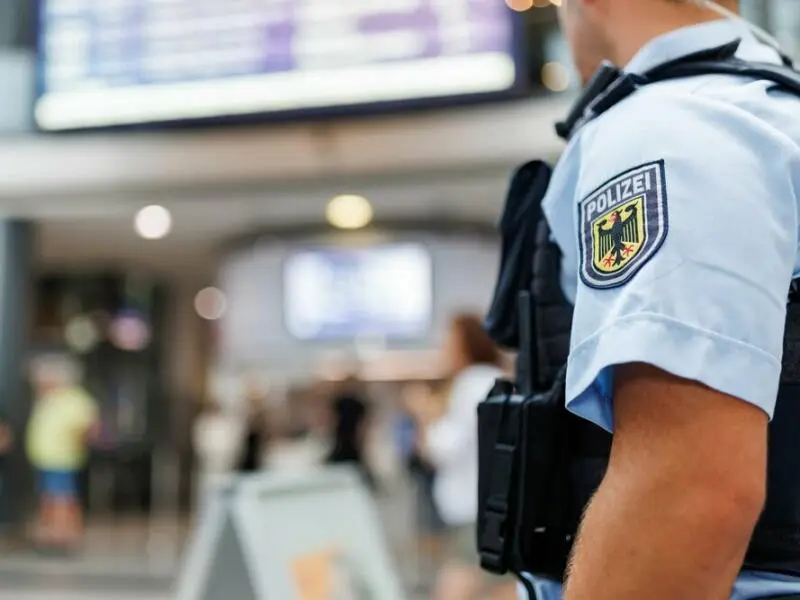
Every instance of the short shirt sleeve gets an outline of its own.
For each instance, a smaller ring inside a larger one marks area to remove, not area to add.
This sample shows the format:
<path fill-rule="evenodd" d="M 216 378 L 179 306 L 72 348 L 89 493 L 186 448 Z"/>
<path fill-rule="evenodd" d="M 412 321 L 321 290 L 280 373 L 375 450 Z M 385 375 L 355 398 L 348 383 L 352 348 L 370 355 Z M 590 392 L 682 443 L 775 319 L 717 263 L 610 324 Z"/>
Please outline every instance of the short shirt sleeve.
<path fill-rule="evenodd" d="M 97 420 L 99 412 L 97 405 L 93 398 L 84 390 L 79 388 L 75 388 L 68 391 L 70 402 L 70 409 L 69 407 L 71 421 L 76 429 L 80 430 L 84 430 L 90 427 Z"/>
<path fill-rule="evenodd" d="M 797 200 L 793 174 L 798 172 L 796 147 L 790 140 L 741 109 L 703 96 L 667 97 L 658 103 L 653 94 L 647 103 L 634 100 L 603 117 L 583 136 L 575 225 L 580 264 L 568 372 L 567 403 L 570 410 L 610 430 L 613 423 L 613 366 L 640 361 L 754 404 L 772 416 L 779 382 L 786 303 L 797 252 Z"/>

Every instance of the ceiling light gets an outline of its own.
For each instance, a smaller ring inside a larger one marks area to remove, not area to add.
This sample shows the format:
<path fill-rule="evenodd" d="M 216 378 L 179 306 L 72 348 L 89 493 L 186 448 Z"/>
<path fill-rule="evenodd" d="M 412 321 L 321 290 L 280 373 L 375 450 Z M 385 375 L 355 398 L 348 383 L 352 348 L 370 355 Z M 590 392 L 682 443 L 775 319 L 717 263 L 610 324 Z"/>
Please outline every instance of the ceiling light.
<path fill-rule="evenodd" d="M 360 195 L 347 195 L 336 196 L 328 203 L 326 211 L 326 216 L 329 223 L 333 226 L 340 229 L 359 229 L 364 227 L 372 221 L 373 215 L 373 210 L 368 200 Z"/>
<path fill-rule="evenodd" d="M 224 315 L 227 305 L 227 300 L 224 292 L 214 287 L 207 287 L 197 293 L 194 302 L 194 306 L 197 313 L 200 317 L 206 320 L 212 321 L 220 319 Z"/>
<path fill-rule="evenodd" d="M 71 318 L 67 323 L 64 331 L 64 337 L 66 342 L 69 347 L 79 353 L 87 353 L 93 350 L 100 341 L 100 332 L 97 326 L 91 317 L 85 315 L 82 315 Z"/>
<path fill-rule="evenodd" d="M 525 11 L 533 7 L 534 3 L 533 0 L 505 0 L 507 7 L 514 11 L 521 12 Z"/>
<path fill-rule="evenodd" d="M 114 318 L 111 323 L 109 329 L 109 339 L 117 348 L 128 351 L 140 351 L 147 347 L 151 340 L 151 331 L 149 325 L 138 313 L 131 311 L 124 311 Z"/>
<path fill-rule="evenodd" d="M 506 5 L 512 10 L 519 12 L 523 12 L 533 8 L 546 8 L 552 5 L 555 6 L 561 6 L 561 0 L 505 0 Z"/>
<path fill-rule="evenodd" d="M 541 78 L 543 83 L 546 88 L 552 91 L 561 92 L 567 90 L 570 84 L 570 73 L 566 66 L 558 62 L 548 62 L 543 67 L 541 71 Z"/>
<path fill-rule="evenodd" d="M 172 217 L 169 211 L 161 205 L 151 205 L 143 208 L 137 212 L 134 223 L 134 229 L 141 238 L 154 240 L 166 237 L 170 232 L 172 228 Z"/>

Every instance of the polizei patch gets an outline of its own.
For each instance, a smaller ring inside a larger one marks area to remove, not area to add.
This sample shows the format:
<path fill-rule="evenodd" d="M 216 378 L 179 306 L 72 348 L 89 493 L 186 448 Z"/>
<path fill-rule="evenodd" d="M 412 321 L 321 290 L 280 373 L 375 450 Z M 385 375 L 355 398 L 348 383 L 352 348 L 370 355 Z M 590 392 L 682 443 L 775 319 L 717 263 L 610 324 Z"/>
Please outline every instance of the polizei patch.
<path fill-rule="evenodd" d="M 658 250 L 666 238 L 668 227 L 668 214 L 664 162 L 658 161 L 637 167 L 614 177 L 581 201 L 579 206 L 581 258 L 581 279 L 587 286 L 597 289 L 606 289 L 620 286 L 629 281 Z"/>

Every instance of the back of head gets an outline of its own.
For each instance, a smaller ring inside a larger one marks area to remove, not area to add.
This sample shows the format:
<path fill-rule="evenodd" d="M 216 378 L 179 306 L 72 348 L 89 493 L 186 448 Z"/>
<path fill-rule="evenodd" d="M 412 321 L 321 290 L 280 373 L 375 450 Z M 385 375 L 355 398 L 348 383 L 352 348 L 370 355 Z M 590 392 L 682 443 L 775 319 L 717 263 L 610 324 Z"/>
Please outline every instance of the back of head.
<path fill-rule="evenodd" d="M 654 38 L 680 28 L 709 21 L 719 20 L 723 16 L 738 12 L 738 0 L 562 0 L 559 11 L 562 28 L 571 48 L 575 64 L 585 83 L 605 59 L 623 68 L 642 47 Z"/>
<path fill-rule="evenodd" d="M 82 375 L 81 369 L 77 362 L 67 355 L 54 353 L 38 356 L 31 363 L 31 374 L 35 387 L 42 393 L 58 389 L 62 389 L 79 385 Z"/>
<path fill-rule="evenodd" d="M 469 313 L 464 313 L 454 316 L 450 324 L 454 333 L 465 363 L 469 365 L 483 364 L 488 365 L 499 365 L 501 361 L 501 354 L 499 349 L 484 330 L 481 318 L 477 315 Z"/>

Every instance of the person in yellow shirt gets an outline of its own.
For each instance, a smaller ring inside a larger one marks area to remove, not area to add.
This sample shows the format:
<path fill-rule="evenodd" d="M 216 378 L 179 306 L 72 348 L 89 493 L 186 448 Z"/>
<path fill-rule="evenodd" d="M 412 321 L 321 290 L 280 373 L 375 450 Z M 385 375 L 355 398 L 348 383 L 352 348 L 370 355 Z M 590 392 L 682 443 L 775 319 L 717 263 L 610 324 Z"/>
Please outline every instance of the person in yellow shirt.
<path fill-rule="evenodd" d="M 34 367 L 34 382 L 36 390 L 36 400 L 26 431 L 26 448 L 28 457 L 38 475 L 40 497 L 36 541 L 43 546 L 68 549 L 78 543 L 82 534 L 82 517 L 78 489 L 78 475 L 87 462 L 89 441 L 96 432 L 98 420 L 97 404 L 88 392 L 79 385 L 78 368 L 68 359 L 61 356 L 38 360 Z"/>

